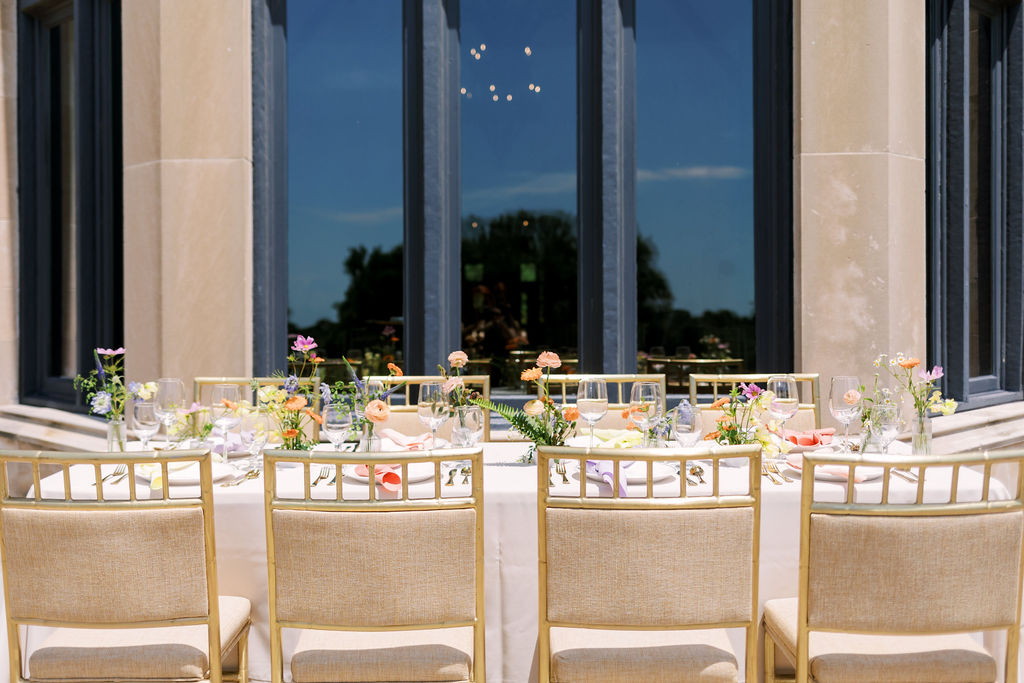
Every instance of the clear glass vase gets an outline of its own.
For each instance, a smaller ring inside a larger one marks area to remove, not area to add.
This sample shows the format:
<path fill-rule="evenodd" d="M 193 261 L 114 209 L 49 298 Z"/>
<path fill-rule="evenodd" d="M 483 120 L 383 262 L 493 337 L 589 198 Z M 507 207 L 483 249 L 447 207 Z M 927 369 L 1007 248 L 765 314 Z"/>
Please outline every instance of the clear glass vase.
<path fill-rule="evenodd" d="M 375 434 L 374 425 L 371 421 L 363 424 L 363 426 L 359 441 L 358 448 L 358 452 L 378 452 L 382 450 L 381 438 Z"/>
<path fill-rule="evenodd" d="M 471 447 L 475 445 L 483 429 L 483 413 L 481 407 L 474 405 L 463 405 L 452 408 L 452 439 L 454 447 Z"/>
<path fill-rule="evenodd" d="M 126 430 L 125 421 L 123 416 L 117 416 L 107 420 L 107 448 L 109 453 L 122 452 L 126 452 Z"/>
<path fill-rule="evenodd" d="M 926 414 L 915 414 L 911 419 L 911 446 L 913 454 L 930 454 L 932 450 L 932 419 Z"/>

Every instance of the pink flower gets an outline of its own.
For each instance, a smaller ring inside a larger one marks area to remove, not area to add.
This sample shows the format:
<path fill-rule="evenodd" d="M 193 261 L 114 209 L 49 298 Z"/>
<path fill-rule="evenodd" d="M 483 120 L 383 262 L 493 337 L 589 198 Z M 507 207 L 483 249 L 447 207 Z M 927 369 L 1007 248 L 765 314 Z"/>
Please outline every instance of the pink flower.
<path fill-rule="evenodd" d="M 854 389 L 852 389 L 843 394 L 843 399 L 847 405 L 854 405 L 859 402 L 861 398 L 861 393 Z"/>
<path fill-rule="evenodd" d="M 460 368 L 465 367 L 468 363 L 468 356 L 463 350 L 457 350 L 449 354 L 448 361 L 452 368 Z"/>
<path fill-rule="evenodd" d="M 457 376 L 449 379 L 443 385 L 442 389 L 444 394 L 449 394 L 458 387 L 464 387 L 464 382 L 462 377 Z"/>
<path fill-rule="evenodd" d="M 125 347 L 120 347 L 116 349 L 96 348 L 96 352 L 100 355 L 107 356 L 120 355 L 125 353 Z"/>
<path fill-rule="evenodd" d="M 923 369 L 918 372 L 918 376 L 923 380 L 927 382 L 933 382 L 944 376 L 943 367 L 935 365 L 930 372 L 923 370 Z"/>
<path fill-rule="evenodd" d="M 379 399 L 375 399 L 367 404 L 363 415 L 370 421 L 378 424 L 385 422 L 388 418 L 390 413 L 390 409 L 388 405 Z"/>
<path fill-rule="evenodd" d="M 291 347 L 293 351 L 306 352 L 318 347 L 312 336 L 306 337 L 299 335 Z"/>
<path fill-rule="evenodd" d="M 561 365 L 561 361 L 559 357 L 556 353 L 549 351 L 545 351 L 540 354 L 537 360 L 537 366 L 543 368 L 547 367 L 552 368 L 559 368 Z"/>

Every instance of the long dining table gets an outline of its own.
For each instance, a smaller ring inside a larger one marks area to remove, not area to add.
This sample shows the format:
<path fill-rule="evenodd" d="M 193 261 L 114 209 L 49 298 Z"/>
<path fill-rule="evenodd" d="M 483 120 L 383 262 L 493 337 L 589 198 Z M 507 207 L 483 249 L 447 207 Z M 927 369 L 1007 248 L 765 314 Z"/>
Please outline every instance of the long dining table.
<path fill-rule="evenodd" d="M 486 677 L 492 683 L 525 683 L 537 680 L 538 591 L 537 467 L 519 462 L 529 446 L 525 443 L 494 442 L 484 444 Z M 214 486 L 215 536 L 220 594 L 244 596 L 251 601 L 253 626 L 249 642 L 250 678 L 270 681 L 267 569 L 263 479 L 259 477 L 233 486 Z M 761 480 L 762 505 L 759 564 L 759 602 L 798 595 L 800 473 L 784 466 L 776 482 L 765 476 Z M 929 470 L 924 492 L 925 500 L 948 500 L 950 480 L 941 470 Z M 916 499 L 918 487 L 911 477 L 893 476 L 889 483 L 889 500 L 909 503 Z M 815 483 L 815 498 L 842 500 L 846 497 L 848 483 L 842 477 Z M 982 474 L 965 470 L 957 481 L 960 500 L 981 497 Z M 748 474 L 744 468 L 721 467 L 721 490 L 746 490 Z M 94 496 L 92 469 L 72 470 L 73 498 Z M 856 500 L 880 500 L 882 484 L 880 478 L 854 483 Z M 678 492 L 680 481 L 675 471 L 660 471 L 654 495 Z M 43 479 L 39 488 L 44 497 L 63 497 L 64 481 L 59 473 Z M 555 490 L 564 489 L 567 495 L 579 490 L 579 474 L 572 468 L 565 476 L 553 475 Z M 278 473 L 279 487 L 302 488 L 302 468 Z M 42 641 L 46 629 L 32 627 L 22 636 L 29 652 Z M 743 663 L 743 631 L 729 633 L 739 662 Z M 290 648 L 294 646 L 295 634 L 284 634 L 285 675 L 288 679 Z M 993 479 L 989 498 L 1010 497 L 1007 488 Z M 588 480 L 588 495 L 599 493 L 608 485 Z M 334 498 L 334 488 L 315 486 L 318 495 Z M 710 493 L 710 481 L 688 489 L 688 495 L 699 495 L 705 485 Z M 464 485 L 461 473 L 453 480 L 453 495 Z M 409 483 L 411 496 L 416 486 L 433 487 L 433 482 Z M 345 487 L 367 486 L 343 476 Z M 1 683 L 8 682 L 8 666 L 0 667 Z M 117 497 L 117 487 L 105 488 L 105 497 Z M 171 495 L 188 495 L 189 486 L 181 486 L 181 491 Z M 680 456 L 666 449 L 666 459 Z M 686 457 L 699 462 L 698 451 Z"/>

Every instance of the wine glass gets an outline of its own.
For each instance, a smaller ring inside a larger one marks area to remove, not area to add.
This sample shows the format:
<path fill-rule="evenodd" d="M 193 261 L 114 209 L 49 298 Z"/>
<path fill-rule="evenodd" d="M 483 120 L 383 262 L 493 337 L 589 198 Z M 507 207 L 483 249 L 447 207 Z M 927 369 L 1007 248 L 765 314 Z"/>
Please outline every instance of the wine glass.
<path fill-rule="evenodd" d="M 261 453 L 268 441 L 271 429 L 269 419 L 265 411 L 253 410 L 241 418 L 241 429 L 240 434 L 242 442 L 250 456 L 248 460 L 248 472 L 257 472 L 261 470 Z"/>
<path fill-rule="evenodd" d="M 779 433 L 783 434 L 786 421 L 795 416 L 799 410 L 799 392 L 796 380 L 791 374 L 771 375 L 767 383 L 767 391 L 773 395 L 768 410 L 770 415 L 781 422 Z"/>
<path fill-rule="evenodd" d="M 432 431 L 431 448 L 437 448 L 437 430 L 448 418 L 448 406 L 441 382 L 425 382 L 420 385 L 418 404 L 418 414 L 420 421 Z"/>
<path fill-rule="evenodd" d="M 600 378 L 583 378 L 579 383 L 577 397 L 577 407 L 582 418 L 590 425 L 590 447 L 594 448 L 594 431 L 596 423 L 602 419 L 608 411 L 607 385 L 605 380 Z"/>
<path fill-rule="evenodd" d="M 682 399 L 679 404 L 673 412 L 671 422 L 673 437 L 682 448 L 692 448 L 700 441 L 702 433 L 702 420 L 700 408 L 690 404 L 688 400 Z"/>
<path fill-rule="evenodd" d="M 240 386 L 233 384 L 215 384 L 212 389 L 211 398 L 210 412 L 214 425 L 221 430 L 224 441 L 224 458 L 228 457 L 228 431 L 239 425 L 241 418 L 237 406 L 240 399 Z"/>
<path fill-rule="evenodd" d="M 162 378 L 157 381 L 158 388 L 156 396 L 156 415 L 165 428 L 165 449 L 170 447 L 170 428 L 178 418 L 178 411 L 184 408 L 185 392 L 183 383 L 180 379 L 172 378 Z"/>
<path fill-rule="evenodd" d="M 841 452 L 846 453 L 850 452 L 848 437 L 848 431 L 850 423 L 859 417 L 862 409 L 860 388 L 860 380 L 854 376 L 837 376 L 832 378 L 829 396 L 829 408 L 832 416 L 844 426 L 844 436 Z"/>
<path fill-rule="evenodd" d="M 888 454 L 888 448 L 891 443 L 898 436 L 900 423 L 899 406 L 893 403 L 878 403 L 873 406 L 870 413 L 870 425 L 871 433 L 878 439 L 881 444 L 883 454 Z"/>
<path fill-rule="evenodd" d="M 329 441 L 333 444 L 335 451 L 341 451 L 341 446 L 350 432 L 353 421 L 353 415 L 348 406 L 336 403 L 326 405 L 323 411 L 323 429 Z"/>
<path fill-rule="evenodd" d="M 138 401 L 133 404 L 132 413 L 134 430 L 137 437 L 142 443 L 143 450 L 149 450 L 149 440 L 159 431 L 160 419 L 157 415 L 156 403 L 151 401 Z"/>
<path fill-rule="evenodd" d="M 660 385 L 655 382 L 635 382 L 631 387 L 630 408 L 629 418 L 641 429 L 643 436 L 642 446 L 646 449 L 649 445 L 649 435 L 648 430 L 649 426 L 661 413 L 661 394 Z"/>

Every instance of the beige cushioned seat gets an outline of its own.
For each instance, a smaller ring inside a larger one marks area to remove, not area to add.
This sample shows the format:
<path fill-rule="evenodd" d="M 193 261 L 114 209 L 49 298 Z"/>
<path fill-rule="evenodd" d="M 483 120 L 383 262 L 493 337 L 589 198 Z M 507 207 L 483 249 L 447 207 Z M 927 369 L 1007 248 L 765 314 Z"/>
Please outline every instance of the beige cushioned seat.
<path fill-rule="evenodd" d="M 461 628 L 382 632 L 356 632 L 309 630 L 302 631 L 290 664 L 294 683 L 346 683 L 363 681 L 404 682 L 411 681 L 457 683 L 468 682 L 472 664 L 473 632 L 471 627 Z"/>
<path fill-rule="evenodd" d="M 735 683 L 738 679 L 737 660 L 724 630 L 640 631 L 624 631 L 566 628 L 551 628 L 551 679 L 553 683 L 585 682 L 590 683 L 672 683 L 690 681 L 705 683 Z"/>
<path fill-rule="evenodd" d="M 206 625 L 127 629 L 57 629 L 29 657 L 29 667 L 32 680 L 45 681 L 108 681 L 148 679 L 203 680 L 209 677 L 208 637 Z M 221 648 L 223 653 L 249 621 L 250 601 L 243 597 L 221 596 L 219 600 Z"/>
<path fill-rule="evenodd" d="M 860 635 L 812 631 L 809 635 L 809 672 L 814 681 L 821 683 L 887 682 L 912 683 L 974 683 L 996 681 L 998 664 L 975 639 L 965 634 L 916 636 Z M 766 627 L 779 645 L 795 653 L 797 637 L 798 599 L 769 600 L 765 606 L 764 618 Z"/>

